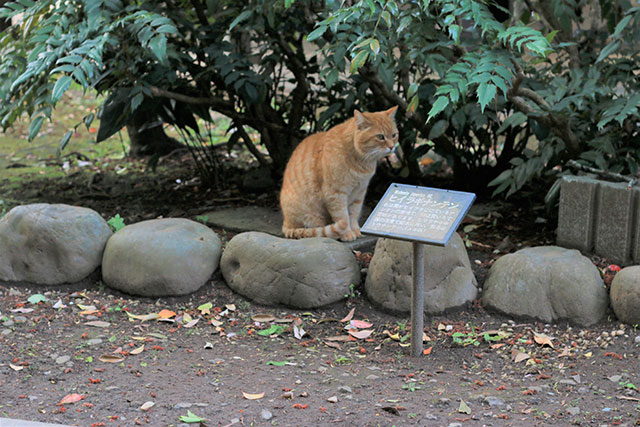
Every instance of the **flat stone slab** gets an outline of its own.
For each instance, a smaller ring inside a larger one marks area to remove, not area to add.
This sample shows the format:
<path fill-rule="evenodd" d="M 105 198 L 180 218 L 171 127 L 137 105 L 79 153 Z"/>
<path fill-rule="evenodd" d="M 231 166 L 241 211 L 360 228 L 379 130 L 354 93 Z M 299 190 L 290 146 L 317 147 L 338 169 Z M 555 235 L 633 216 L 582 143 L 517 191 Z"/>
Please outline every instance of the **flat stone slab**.
<path fill-rule="evenodd" d="M 254 231 L 266 233 L 274 236 L 283 237 L 281 230 L 283 219 L 281 211 L 279 210 L 255 206 L 240 207 L 209 212 L 202 214 L 202 217 L 207 217 L 206 224 L 212 227 L 221 228 L 233 232 L 241 232 Z M 341 242 L 350 249 L 365 252 L 371 252 L 374 248 L 378 237 L 370 236 L 364 236 L 352 242 Z M 370 209 L 364 207 L 361 222 L 369 215 Z"/>

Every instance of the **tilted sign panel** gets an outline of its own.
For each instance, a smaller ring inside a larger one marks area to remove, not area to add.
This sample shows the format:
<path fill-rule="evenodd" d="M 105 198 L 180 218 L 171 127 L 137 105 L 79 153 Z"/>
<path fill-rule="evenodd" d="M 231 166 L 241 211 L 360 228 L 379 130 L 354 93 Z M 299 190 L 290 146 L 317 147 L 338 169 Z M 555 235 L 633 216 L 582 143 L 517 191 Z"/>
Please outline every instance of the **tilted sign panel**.
<path fill-rule="evenodd" d="M 361 233 L 382 237 L 421 242 L 434 245 L 444 246 L 449 240 L 468 211 L 475 198 L 476 194 L 425 187 L 412 186 L 392 183 L 362 228 Z"/>

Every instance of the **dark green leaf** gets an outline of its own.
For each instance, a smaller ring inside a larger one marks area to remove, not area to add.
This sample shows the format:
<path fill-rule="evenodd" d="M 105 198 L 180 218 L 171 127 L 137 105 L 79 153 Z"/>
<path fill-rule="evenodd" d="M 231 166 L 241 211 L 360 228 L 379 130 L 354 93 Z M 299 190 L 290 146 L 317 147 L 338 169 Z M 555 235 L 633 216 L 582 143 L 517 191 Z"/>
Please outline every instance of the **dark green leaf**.
<path fill-rule="evenodd" d="M 326 31 L 328 27 L 326 26 L 319 26 L 319 27 L 312 31 L 307 37 L 307 41 L 312 41 L 321 37 Z"/>
<path fill-rule="evenodd" d="M 156 57 L 161 63 L 165 63 L 167 58 L 166 59 L 167 38 L 163 35 L 157 35 L 150 40 L 149 45 L 150 48 Z"/>
<path fill-rule="evenodd" d="M 69 130 L 63 136 L 60 141 L 58 148 L 58 153 L 62 152 L 70 140 L 73 133 L 73 131 Z"/>
<path fill-rule="evenodd" d="M 252 11 L 248 10 L 245 10 L 237 16 L 231 24 L 229 28 L 229 30 L 231 30 L 236 26 L 247 19 L 252 15 Z"/>
<path fill-rule="evenodd" d="M 51 97 L 53 103 L 56 103 L 62 96 L 70 86 L 72 81 L 72 77 L 65 75 L 58 80 L 54 86 Z"/>
<path fill-rule="evenodd" d="M 369 50 L 362 50 L 357 53 L 357 54 L 351 63 L 350 70 L 352 74 L 356 72 L 360 67 L 364 65 L 364 64 L 368 58 L 369 54 Z"/>
<path fill-rule="evenodd" d="M 496 86 L 493 84 L 483 83 L 479 85 L 477 92 L 478 100 L 481 106 L 481 111 L 484 112 L 485 107 L 494 100 L 496 92 Z"/>
<path fill-rule="evenodd" d="M 35 138 L 40 130 L 42 125 L 45 118 L 45 116 L 41 115 L 32 120 L 29 127 L 29 131 L 28 140 L 31 141 Z"/>
<path fill-rule="evenodd" d="M 449 105 L 449 98 L 445 96 L 439 96 L 433 104 L 428 114 L 427 122 L 428 121 L 441 112 Z"/>

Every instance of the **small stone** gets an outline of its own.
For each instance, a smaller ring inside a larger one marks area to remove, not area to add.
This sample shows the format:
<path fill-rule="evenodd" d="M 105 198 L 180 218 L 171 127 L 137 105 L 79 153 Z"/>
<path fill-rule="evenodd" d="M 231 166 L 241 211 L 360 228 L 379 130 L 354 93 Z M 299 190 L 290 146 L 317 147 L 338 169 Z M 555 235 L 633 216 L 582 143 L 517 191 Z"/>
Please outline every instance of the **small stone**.
<path fill-rule="evenodd" d="M 584 394 L 588 392 L 588 388 L 584 387 L 580 387 L 578 390 L 578 393 Z"/>
<path fill-rule="evenodd" d="M 438 420 L 438 417 L 435 415 L 430 413 L 426 413 L 424 416 L 424 419 L 432 421 Z"/>
<path fill-rule="evenodd" d="M 603 408 L 602 411 L 605 412 L 611 412 L 612 410 L 612 408 L 606 407 L 607 408 Z"/>
<path fill-rule="evenodd" d="M 175 404 L 173 408 L 176 409 L 187 409 L 192 407 L 192 404 L 187 402 L 182 402 Z"/>
<path fill-rule="evenodd" d="M 327 399 L 328 402 L 333 403 L 337 403 L 338 401 L 338 400 L 337 396 L 333 395 L 335 396 L 332 396 L 328 398 Z"/>
<path fill-rule="evenodd" d="M 577 384 L 581 384 L 581 379 L 580 375 L 575 375 L 571 377 Z"/>
<path fill-rule="evenodd" d="M 636 336 L 634 340 L 635 344 L 640 344 L 640 335 Z"/>
<path fill-rule="evenodd" d="M 622 377 L 621 375 L 615 375 L 608 377 L 609 380 L 615 383 L 617 383 L 621 381 Z"/>
<path fill-rule="evenodd" d="M 101 344 L 103 341 L 103 340 L 99 338 L 95 338 L 87 341 L 87 344 L 90 346 Z"/>
<path fill-rule="evenodd" d="M 571 386 L 575 386 L 577 384 L 574 380 L 570 379 L 565 379 L 567 380 L 560 380 L 559 383 Z"/>
<path fill-rule="evenodd" d="M 9 296 L 20 296 L 23 294 L 20 291 L 14 288 L 11 288 L 9 291 Z"/>
<path fill-rule="evenodd" d="M 607 331 L 603 331 L 602 334 L 603 337 L 609 337 L 609 333 Z"/>
<path fill-rule="evenodd" d="M 56 358 L 55 362 L 57 363 L 55 364 L 63 364 L 69 361 L 72 358 L 69 356 L 61 356 L 57 358 Z"/>
<path fill-rule="evenodd" d="M 371 374 L 366 377 L 367 380 L 376 380 L 380 378 L 379 376 L 372 374 Z"/>
<path fill-rule="evenodd" d="M 261 414 L 261 418 L 266 421 L 270 420 L 273 416 L 273 415 L 270 411 L 266 409 L 262 409 Z"/>
<path fill-rule="evenodd" d="M 455 422 L 456 423 L 452 423 L 448 424 L 448 427 L 462 427 L 462 424 L 461 423 Z"/>
<path fill-rule="evenodd" d="M 352 389 L 348 386 L 342 386 L 338 388 L 338 391 L 341 393 L 353 393 Z"/>
<path fill-rule="evenodd" d="M 14 325 L 14 321 L 10 319 L 6 319 L 8 320 L 4 321 L 3 326 L 8 327 L 12 326 Z"/>
<path fill-rule="evenodd" d="M 581 411 L 580 408 L 581 407 L 576 406 L 574 407 L 568 407 L 567 409 L 567 413 L 573 416 L 575 416 L 579 415 Z"/>
<path fill-rule="evenodd" d="M 22 316 L 15 316 L 14 319 L 15 323 L 25 323 L 28 319 L 26 317 Z"/>
<path fill-rule="evenodd" d="M 12 330 L 10 329 L 6 329 L 2 330 L 1 334 L 3 335 L 7 335 L 12 333 Z"/>
<path fill-rule="evenodd" d="M 498 397 L 492 396 L 488 396 L 484 398 L 483 402 L 484 404 L 492 407 L 499 406 L 504 406 L 506 402 L 502 399 Z"/>

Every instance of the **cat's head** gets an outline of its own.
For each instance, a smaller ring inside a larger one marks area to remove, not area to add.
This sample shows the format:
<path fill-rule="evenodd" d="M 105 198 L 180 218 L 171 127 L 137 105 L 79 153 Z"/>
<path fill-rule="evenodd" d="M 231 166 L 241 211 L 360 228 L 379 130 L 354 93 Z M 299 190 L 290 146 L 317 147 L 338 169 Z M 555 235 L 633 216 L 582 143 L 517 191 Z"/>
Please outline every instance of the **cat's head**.
<path fill-rule="evenodd" d="M 387 110 L 378 112 L 369 113 L 365 113 L 355 110 L 354 117 L 356 126 L 354 138 L 355 149 L 363 158 L 373 160 L 378 160 L 393 152 L 398 140 L 398 130 L 395 121 L 395 116 L 397 105 Z"/>

